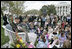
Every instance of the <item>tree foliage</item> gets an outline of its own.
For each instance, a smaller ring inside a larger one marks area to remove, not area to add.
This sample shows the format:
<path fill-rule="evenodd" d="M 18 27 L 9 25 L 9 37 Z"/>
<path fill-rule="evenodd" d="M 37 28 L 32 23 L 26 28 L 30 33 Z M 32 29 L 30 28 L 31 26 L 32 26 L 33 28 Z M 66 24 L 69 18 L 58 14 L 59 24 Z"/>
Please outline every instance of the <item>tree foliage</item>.
<path fill-rule="evenodd" d="M 51 13 L 56 14 L 56 10 L 54 5 L 48 5 L 48 12 L 49 16 Z"/>
<path fill-rule="evenodd" d="M 45 14 L 46 16 L 48 9 L 49 8 L 45 5 L 41 7 L 43 8 L 40 9 L 40 15 L 44 15 Z"/>
<path fill-rule="evenodd" d="M 9 10 L 10 13 L 19 15 L 23 13 L 24 7 L 24 5 L 22 5 L 26 2 L 22 1 L 1 1 L 1 8 L 2 12 L 6 10 Z"/>
<path fill-rule="evenodd" d="M 35 9 L 33 9 L 31 10 L 27 11 L 23 14 L 39 14 L 39 11 Z"/>
<path fill-rule="evenodd" d="M 46 14 L 50 15 L 51 13 L 56 14 L 55 6 L 53 5 L 47 5 L 49 6 L 45 5 L 41 7 L 43 8 L 40 9 L 40 14 L 44 14 L 45 11 L 45 15 Z"/>

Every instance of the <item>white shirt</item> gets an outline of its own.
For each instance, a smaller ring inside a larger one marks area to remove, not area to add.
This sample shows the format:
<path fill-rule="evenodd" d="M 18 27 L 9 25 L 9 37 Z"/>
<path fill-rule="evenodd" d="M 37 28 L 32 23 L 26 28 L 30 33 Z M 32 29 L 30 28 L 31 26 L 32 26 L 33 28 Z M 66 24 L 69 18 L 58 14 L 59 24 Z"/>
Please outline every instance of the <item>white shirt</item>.
<path fill-rule="evenodd" d="M 48 33 L 52 33 L 53 31 L 52 27 L 51 29 L 48 30 Z"/>
<path fill-rule="evenodd" d="M 37 25 L 37 22 L 35 22 L 34 25 Z"/>
<path fill-rule="evenodd" d="M 67 19 L 70 19 L 70 17 L 67 17 Z"/>

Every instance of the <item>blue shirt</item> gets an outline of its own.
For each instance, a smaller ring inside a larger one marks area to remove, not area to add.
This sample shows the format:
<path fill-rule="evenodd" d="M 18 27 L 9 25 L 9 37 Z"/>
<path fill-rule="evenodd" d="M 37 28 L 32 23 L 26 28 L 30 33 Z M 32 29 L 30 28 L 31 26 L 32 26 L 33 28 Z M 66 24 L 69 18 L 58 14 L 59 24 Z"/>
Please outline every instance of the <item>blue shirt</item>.
<path fill-rule="evenodd" d="M 8 29 L 12 31 L 13 31 L 12 28 L 13 27 L 9 24 L 7 24 L 6 27 Z"/>
<path fill-rule="evenodd" d="M 48 41 L 46 40 L 45 44 L 43 41 L 38 41 L 38 43 L 36 47 L 39 48 L 47 48 Z"/>
<path fill-rule="evenodd" d="M 45 34 L 45 36 L 46 42 L 44 43 L 39 37 L 38 42 L 38 43 L 36 47 L 39 48 L 47 48 L 48 43 L 48 39 L 47 38 Z"/>
<path fill-rule="evenodd" d="M 66 41 L 66 36 L 63 37 L 62 38 L 60 33 L 59 38 L 60 42 L 64 42 L 65 39 Z M 60 41 L 60 39 L 61 39 L 61 40 Z"/>
<path fill-rule="evenodd" d="M 42 21 L 46 21 L 45 16 L 44 18 L 43 16 Z"/>

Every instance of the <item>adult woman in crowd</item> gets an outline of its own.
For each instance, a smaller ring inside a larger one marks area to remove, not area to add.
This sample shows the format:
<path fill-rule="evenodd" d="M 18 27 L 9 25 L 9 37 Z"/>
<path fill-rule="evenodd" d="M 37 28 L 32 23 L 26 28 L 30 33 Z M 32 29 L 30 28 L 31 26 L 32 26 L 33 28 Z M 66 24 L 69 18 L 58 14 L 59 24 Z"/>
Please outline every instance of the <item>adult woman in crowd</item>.
<path fill-rule="evenodd" d="M 66 36 L 64 32 L 60 32 L 62 33 L 59 35 L 60 45 L 61 48 L 63 44 L 63 43 L 66 39 Z"/>
<path fill-rule="evenodd" d="M 42 35 L 40 41 L 38 41 L 38 43 L 36 47 L 39 48 L 47 48 L 48 46 L 48 41 L 46 40 L 44 35 Z"/>

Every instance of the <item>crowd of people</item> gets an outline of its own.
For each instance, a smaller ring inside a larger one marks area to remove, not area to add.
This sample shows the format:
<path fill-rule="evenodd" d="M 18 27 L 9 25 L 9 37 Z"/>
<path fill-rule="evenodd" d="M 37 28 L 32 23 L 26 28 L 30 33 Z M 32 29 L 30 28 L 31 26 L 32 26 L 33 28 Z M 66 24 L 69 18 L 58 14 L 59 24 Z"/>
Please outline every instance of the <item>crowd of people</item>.
<path fill-rule="evenodd" d="M 37 42 L 36 47 L 34 44 L 34 47 L 39 48 L 71 48 L 71 16 L 69 15 L 65 16 L 61 15 L 63 16 L 53 15 L 45 15 L 33 16 L 35 15 L 31 16 L 27 16 L 29 15 L 23 16 L 25 17 L 20 16 L 13 18 L 14 16 L 11 15 L 7 16 L 5 14 L 4 18 L 3 16 L 4 24 L 6 27 L 8 29 L 15 32 L 32 32 L 36 34 L 37 34 Z M 28 39 L 27 42 L 29 42 Z M 7 20 L 8 18 L 8 22 Z"/>

